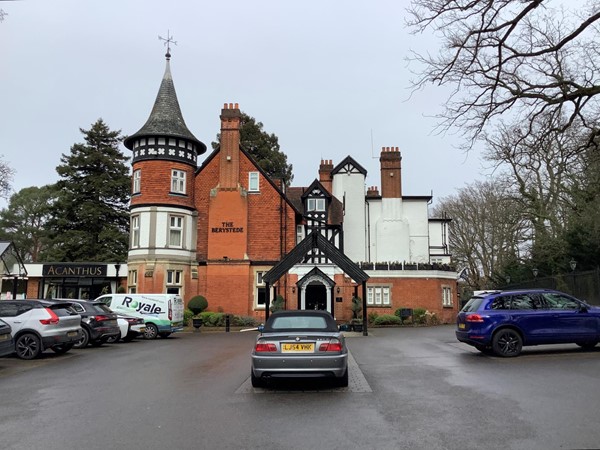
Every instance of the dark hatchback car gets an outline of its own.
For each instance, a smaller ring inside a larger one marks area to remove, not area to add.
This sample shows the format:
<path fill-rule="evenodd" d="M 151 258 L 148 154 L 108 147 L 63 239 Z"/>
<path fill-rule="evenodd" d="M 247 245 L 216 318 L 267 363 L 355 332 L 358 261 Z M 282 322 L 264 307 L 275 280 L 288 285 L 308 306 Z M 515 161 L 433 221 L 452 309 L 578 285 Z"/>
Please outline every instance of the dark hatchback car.
<path fill-rule="evenodd" d="M 99 346 L 107 342 L 112 337 L 117 337 L 120 333 L 120 329 L 117 322 L 117 314 L 112 311 L 109 307 L 100 302 L 76 299 L 58 299 L 54 301 L 70 302 L 72 309 L 81 316 L 81 325 L 83 334 L 80 340 L 73 346 L 76 348 L 85 348 L 88 344 L 94 346 Z"/>
<path fill-rule="evenodd" d="M 339 330 L 332 315 L 326 311 L 304 310 L 288 310 L 275 312 L 271 315 L 264 326 L 259 328 L 259 333 L 252 353 L 251 382 L 254 387 L 262 387 L 269 378 L 289 378 L 328 377 L 333 379 L 337 385 L 343 387 L 348 386 L 348 353 L 344 336 Z"/>
<path fill-rule="evenodd" d="M 505 357 L 519 356 L 523 346 L 547 344 L 573 343 L 587 349 L 593 348 L 600 340 L 600 308 L 561 292 L 551 290 L 535 289 L 531 290 L 497 291 L 483 292 L 472 297 L 458 314 L 456 336 L 458 340 L 473 346 L 483 352 L 488 352 Z"/>
<path fill-rule="evenodd" d="M 14 353 L 14 343 L 11 332 L 11 327 L 7 323 L 0 319 L 0 357 Z"/>

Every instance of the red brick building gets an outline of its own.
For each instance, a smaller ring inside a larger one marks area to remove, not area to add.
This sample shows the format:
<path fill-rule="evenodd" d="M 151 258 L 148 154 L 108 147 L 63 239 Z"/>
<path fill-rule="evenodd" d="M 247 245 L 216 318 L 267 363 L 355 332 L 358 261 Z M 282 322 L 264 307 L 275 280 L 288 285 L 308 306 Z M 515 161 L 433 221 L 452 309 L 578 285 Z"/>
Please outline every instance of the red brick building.
<path fill-rule="evenodd" d="M 240 144 L 240 110 L 237 104 L 225 104 L 221 112 L 221 145 L 198 166 L 200 157 L 206 152 L 206 146 L 190 132 L 181 114 L 170 70 L 170 57 L 167 53 L 167 65 L 154 107 L 146 124 L 123 142 L 133 153 L 130 250 L 127 264 L 129 292 L 179 292 L 186 301 L 199 293 L 207 298 L 210 310 L 264 318 L 266 301 L 282 295 L 287 309 L 305 308 L 328 309 L 341 322 L 351 319 L 351 297 L 364 295 L 369 311 L 392 315 L 397 308 L 424 308 L 435 313 L 443 323 L 453 320 L 457 311 L 456 272 L 451 269 L 447 241 L 447 219 L 430 219 L 427 214 L 431 196 L 416 197 L 402 196 L 401 177 L 401 155 L 397 148 L 383 148 L 381 157 L 382 196 L 375 186 L 365 191 L 366 170 L 350 156 L 335 166 L 331 160 L 321 161 L 317 178 L 309 187 L 287 187 L 267 175 Z M 274 281 L 271 271 L 303 242 L 306 251 Z M 321 245 L 307 246 L 312 232 L 322 235 Z M 349 260 L 360 273 L 347 265 Z"/>

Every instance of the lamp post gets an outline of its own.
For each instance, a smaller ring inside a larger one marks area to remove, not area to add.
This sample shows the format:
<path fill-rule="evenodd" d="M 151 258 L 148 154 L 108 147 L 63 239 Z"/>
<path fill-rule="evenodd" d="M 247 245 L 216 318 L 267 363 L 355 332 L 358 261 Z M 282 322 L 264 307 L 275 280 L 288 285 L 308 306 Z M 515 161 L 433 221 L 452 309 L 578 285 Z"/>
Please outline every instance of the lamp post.
<path fill-rule="evenodd" d="M 577 295 L 577 288 L 576 277 L 574 273 L 575 270 L 577 265 L 577 262 L 572 258 L 569 263 L 570 267 L 572 271 L 573 287 L 574 295 Z"/>
<path fill-rule="evenodd" d="M 569 263 L 570 267 L 573 273 L 575 271 L 577 264 L 577 262 L 572 258 Z"/>
<path fill-rule="evenodd" d="M 534 286 L 537 286 L 537 277 L 539 273 L 539 271 L 537 267 L 534 267 L 532 270 L 532 271 L 534 278 Z"/>
<path fill-rule="evenodd" d="M 114 264 L 116 276 L 115 287 L 115 293 L 119 292 L 118 291 L 119 283 L 119 272 L 121 265 L 120 263 L 115 263 L 117 264 Z"/>

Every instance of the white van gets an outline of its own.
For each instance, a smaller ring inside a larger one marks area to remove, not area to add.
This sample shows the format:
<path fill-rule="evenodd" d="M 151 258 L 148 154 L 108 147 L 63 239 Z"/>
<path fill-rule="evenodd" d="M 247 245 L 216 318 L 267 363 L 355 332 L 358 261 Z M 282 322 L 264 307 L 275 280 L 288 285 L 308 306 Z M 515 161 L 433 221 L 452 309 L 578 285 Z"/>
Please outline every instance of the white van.
<path fill-rule="evenodd" d="M 153 339 L 159 336 L 165 338 L 174 332 L 183 330 L 184 304 L 182 297 L 174 294 L 106 294 L 95 299 L 105 304 L 112 310 L 117 313 L 143 318 L 145 322 L 145 328 L 144 337 L 147 339 Z"/>

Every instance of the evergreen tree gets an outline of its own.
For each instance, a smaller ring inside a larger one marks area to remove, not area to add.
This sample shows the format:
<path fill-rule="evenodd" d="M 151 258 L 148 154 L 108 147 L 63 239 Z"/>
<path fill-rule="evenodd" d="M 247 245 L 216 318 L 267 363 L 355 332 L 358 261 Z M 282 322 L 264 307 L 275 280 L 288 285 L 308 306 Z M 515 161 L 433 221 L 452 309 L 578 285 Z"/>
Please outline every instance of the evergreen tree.
<path fill-rule="evenodd" d="M 48 231 L 45 225 L 51 216 L 55 196 L 54 185 L 48 185 L 40 188 L 34 186 L 25 188 L 11 196 L 8 207 L 0 212 L 0 239 L 13 241 L 24 262 L 37 263 L 48 245 Z"/>
<path fill-rule="evenodd" d="M 280 149 L 278 138 L 275 134 L 269 134 L 263 130 L 263 123 L 257 121 L 252 117 L 242 112 L 240 131 L 240 145 L 253 157 L 260 168 L 273 178 L 278 178 L 283 180 L 285 185 L 289 185 L 293 179 L 292 170 L 293 166 L 287 163 L 287 156 Z M 220 134 L 217 134 L 217 141 L 211 144 L 213 149 L 217 148 L 220 142 Z"/>
<path fill-rule="evenodd" d="M 59 262 L 84 261 L 96 262 L 125 260 L 127 255 L 129 218 L 128 207 L 130 188 L 130 179 L 128 159 L 118 148 L 122 138 L 120 131 L 111 131 L 101 118 L 89 130 L 79 129 L 84 135 L 85 143 L 74 144 L 69 155 L 62 154 L 60 165 L 56 169 L 61 178 L 57 184 L 58 192 L 53 217 L 48 224 L 52 237 L 52 247 L 48 253 L 47 259 Z"/>

